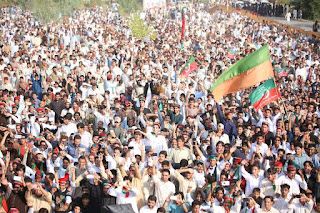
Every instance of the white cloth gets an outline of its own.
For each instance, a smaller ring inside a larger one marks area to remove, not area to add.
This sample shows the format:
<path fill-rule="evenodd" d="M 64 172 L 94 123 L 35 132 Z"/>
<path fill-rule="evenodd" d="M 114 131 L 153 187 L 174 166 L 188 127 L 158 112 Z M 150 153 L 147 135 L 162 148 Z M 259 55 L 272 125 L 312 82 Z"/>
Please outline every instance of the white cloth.
<path fill-rule="evenodd" d="M 147 204 L 146 206 L 144 206 L 140 209 L 139 213 L 157 213 L 157 207 L 156 206 L 152 209 L 149 208 Z"/>
<path fill-rule="evenodd" d="M 258 178 L 256 178 L 251 174 L 250 174 L 245 170 L 244 166 L 241 166 L 241 170 L 242 176 L 243 177 L 246 179 L 246 192 L 245 194 L 247 198 L 250 194 L 252 194 L 254 188 L 259 188 L 261 182 L 264 178 L 263 172 L 259 173 Z"/>
<path fill-rule="evenodd" d="M 157 198 L 157 206 L 163 206 L 163 205 L 165 201 L 169 195 L 174 195 L 175 191 L 175 186 L 172 182 L 168 181 L 169 182 L 163 182 L 162 179 L 161 181 L 157 175 L 154 175 L 152 176 L 155 184 L 155 192 L 154 194 Z"/>
<path fill-rule="evenodd" d="M 137 203 L 136 200 L 136 196 L 140 194 L 140 192 L 138 189 L 134 188 L 131 189 L 128 197 L 126 198 L 124 193 L 122 191 L 122 187 L 115 188 L 111 187 L 108 192 L 111 196 L 117 197 L 117 204 L 131 204 L 133 209 L 136 213 L 138 213 Z"/>
<path fill-rule="evenodd" d="M 292 194 L 300 194 L 300 187 L 305 190 L 307 189 L 307 185 L 306 181 L 302 181 L 300 175 L 295 175 L 295 178 L 293 179 L 288 178 L 288 176 L 287 175 L 279 177 L 278 182 L 279 180 L 279 185 L 286 184 L 288 184 L 290 187 L 290 191 L 288 195 L 288 197 L 291 197 Z"/>

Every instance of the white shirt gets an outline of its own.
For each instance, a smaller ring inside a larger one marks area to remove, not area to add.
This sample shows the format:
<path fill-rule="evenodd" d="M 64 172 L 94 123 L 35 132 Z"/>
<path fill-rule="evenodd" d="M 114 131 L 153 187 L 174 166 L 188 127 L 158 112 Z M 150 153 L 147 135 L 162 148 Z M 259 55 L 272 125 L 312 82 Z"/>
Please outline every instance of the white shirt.
<path fill-rule="evenodd" d="M 157 213 L 157 207 L 156 206 L 152 209 L 149 208 L 147 204 L 146 206 L 144 206 L 140 209 L 139 213 Z"/>
<path fill-rule="evenodd" d="M 65 132 L 66 133 L 66 137 L 67 135 L 69 138 L 72 133 L 76 133 L 77 131 L 77 129 L 76 124 L 75 124 L 71 122 L 67 125 L 65 124 L 63 124 L 60 129 L 60 135 L 61 133 L 61 132 Z"/>
<path fill-rule="evenodd" d="M 258 188 L 260 187 L 260 183 L 264 178 L 264 173 L 262 170 L 259 174 L 258 178 L 256 178 L 251 174 L 250 174 L 245 170 L 244 166 L 241 166 L 241 170 L 242 176 L 243 177 L 246 179 L 246 192 L 245 194 L 247 198 L 250 194 L 252 194 L 254 188 Z"/>
<path fill-rule="evenodd" d="M 288 208 L 292 210 L 294 210 L 295 213 L 300 213 L 311 212 L 313 206 L 313 202 L 311 198 L 310 201 L 305 203 L 305 205 L 302 205 L 299 200 L 299 198 L 295 198 L 292 202 L 292 204 L 288 204 Z"/>
<path fill-rule="evenodd" d="M 288 195 L 286 199 L 282 199 L 284 198 L 281 196 L 280 197 L 275 199 L 275 201 L 274 208 L 278 210 L 279 210 L 280 213 L 288 213 L 291 211 L 288 208 L 288 202 L 290 201 L 290 197 Z"/>
<path fill-rule="evenodd" d="M 305 190 L 307 189 L 307 185 L 306 181 L 302 181 L 301 176 L 296 174 L 294 179 L 291 179 L 286 175 L 279 177 L 278 181 L 279 185 L 286 184 L 288 184 L 290 187 L 290 191 L 287 196 L 290 197 L 293 195 L 291 194 L 300 194 L 300 187 Z"/>
<path fill-rule="evenodd" d="M 134 156 L 136 155 L 140 155 L 141 157 L 141 153 L 140 146 L 142 143 L 143 147 L 143 152 L 145 149 L 145 147 L 143 142 L 141 140 L 138 144 L 136 141 L 131 141 L 128 145 L 128 147 L 133 147 L 133 149 L 131 149 L 130 153 L 134 155 Z"/>
<path fill-rule="evenodd" d="M 263 157 L 266 153 L 268 149 L 268 145 L 264 143 L 263 142 L 260 146 L 259 151 L 262 156 Z M 256 142 L 254 143 L 253 143 L 250 150 L 249 159 L 252 159 L 252 156 L 255 151 L 256 153 L 257 142 Z"/>
<path fill-rule="evenodd" d="M 154 181 L 155 185 L 155 192 L 154 194 L 157 198 L 157 206 L 163 206 L 163 205 L 165 201 L 168 197 L 170 195 L 174 195 L 175 191 L 175 186 L 172 182 L 168 181 L 169 182 L 163 182 L 162 179 L 161 181 L 157 175 L 153 175 L 152 177 Z"/>
<path fill-rule="evenodd" d="M 80 144 L 84 146 L 88 149 L 90 148 L 93 143 L 92 140 L 92 136 L 89 132 L 85 131 L 84 132 L 82 135 L 78 132 L 77 134 L 81 136 L 81 140 Z"/>
<path fill-rule="evenodd" d="M 153 150 L 154 148 L 155 152 L 156 153 L 159 155 L 160 152 L 164 150 L 165 151 L 168 153 L 168 147 L 166 139 L 163 135 L 154 135 L 150 133 L 149 135 L 148 133 L 149 141 L 151 142 L 150 144 Z"/>
<path fill-rule="evenodd" d="M 135 213 L 137 213 L 139 212 L 137 207 L 136 196 L 140 194 L 140 192 L 138 189 L 134 188 L 131 189 L 128 197 L 126 198 L 124 193 L 122 191 L 122 187 L 117 187 L 116 189 L 112 187 L 111 187 L 108 192 L 111 196 L 117 197 L 117 204 L 131 204 L 133 209 Z"/>

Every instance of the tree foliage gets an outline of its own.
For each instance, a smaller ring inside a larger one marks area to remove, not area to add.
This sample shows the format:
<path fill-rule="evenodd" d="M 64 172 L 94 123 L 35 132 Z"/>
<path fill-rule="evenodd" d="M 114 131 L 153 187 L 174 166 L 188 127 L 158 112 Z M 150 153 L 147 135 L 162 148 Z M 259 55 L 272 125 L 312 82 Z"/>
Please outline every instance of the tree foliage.
<path fill-rule="evenodd" d="M 140 1 L 138 0 L 117 0 L 117 2 L 119 5 L 119 13 L 123 16 L 129 16 L 131 14 L 142 10 L 142 5 Z"/>
<path fill-rule="evenodd" d="M 318 0 L 294 0 L 290 3 L 297 9 L 301 8 L 303 12 L 303 18 L 313 20 L 320 18 L 320 1 Z"/>
<path fill-rule="evenodd" d="M 150 38 L 155 40 L 156 36 L 155 32 L 152 26 L 149 26 L 145 24 L 143 19 L 141 19 L 139 11 L 135 13 L 133 13 L 129 20 L 129 26 L 131 30 L 132 34 L 132 35 L 141 40 Z"/>

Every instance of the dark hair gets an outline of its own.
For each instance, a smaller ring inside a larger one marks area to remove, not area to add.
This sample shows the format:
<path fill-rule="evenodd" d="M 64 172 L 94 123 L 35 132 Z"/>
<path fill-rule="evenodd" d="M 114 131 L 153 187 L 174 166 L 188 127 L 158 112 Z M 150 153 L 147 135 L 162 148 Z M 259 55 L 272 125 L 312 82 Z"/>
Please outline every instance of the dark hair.
<path fill-rule="evenodd" d="M 160 150 L 159 156 L 161 154 L 165 155 L 166 158 L 167 156 L 167 152 L 163 150 L 161 152 Z"/>
<path fill-rule="evenodd" d="M 218 193 L 218 191 L 222 191 L 224 195 L 224 188 L 220 187 L 218 187 L 215 189 L 215 193 Z"/>
<path fill-rule="evenodd" d="M 308 164 L 313 168 L 314 167 L 312 162 L 308 160 L 304 162 L 303 165 L 304 167 L 307 163 Z"/>
<path fill-rule="evenodd" d="M 265 196 L 264 199 L 265 202 L 267 198 L 268 199 L 269 198 L 273 203 L 274 199 L 272 196 Z"/>
<path fill-rule="evenodd" d="M 192 202 L 192 208 L 194 208 L 196 206 L 201 206 L 201 202 L 197 200 L 196 200 Z"/>
<path fill-rule="evenodd" d="M 40 213 L 48 213 L 49 212 L 48 209 L 44 208 L 42 208 L 37 212 Z"/>
<path fill-rule="evenodd" d="M 260 188 L 255 188 L 254 187 L 253 192 L 259 192 L 260 194 Z"/>
<path fill-rule="evenodd" d="M 294 144 L 295 149 L 297 147 L 298 147 L 302 149 L 303 147 L 302 143 L 298 143 L 300 142 Z"/>
<path fill-rule="evenodd" d="M 163 166 L 169 166 L 170 164 L 170 162 L 166 160 L 165 160 L 160 164 Z"/>
<path fill-rule="evenodd" d="M 63 160 L 64 161 L 65 160 L 69 162 L 70 164 L 70 159 L 68 157 L 64 157 Z"/>
<path fill-rule="evenodd" d="M 179 191 L 174 194 L 176 196 L 177 195 L 181 195 L 181 198 L 183 201 L 184 197 L 183 192 Z"/>
<path fill-rule="evenodd" d="M 267 173 L 272 174 L 276 174 L 276 170 L 273 168 L 269 168 L 267 171 Z"/>
<path fill-rule="evenodd" d="M 129 176 L 125 176 L 123 179 L 124 181 L 129 180 L 131 182 L 132 182 L 132 178 Z"/>
<path fill-rule="evenodd" d="M 157 199 L 156 196 L 152 195 L 151 194 L 148 198 L 148 202 L 150 200 L 151 201 L 155 201 L 155 203 Z"/>
<path fill-rule="evenodd" d="M 165 213 L 167 211 L 162 207 L 161 207 L 157 209 L 157 213 Z"/>
<path fill-rule="evenodd" d="M 81 139 L 81 136 L 79 135 L 75 135 L 74 140 L 79 139 Z"/>
<path fill-rule="evenodd" d="M 170 175 L 170 170 L 168 169 L 164 169 L 163 168 L 162 173 L 165 172 L 169 173 Z"/>
<path fill-rule="evenodd" d="M 54 174 L 50 173 L 46 173 L 46 177 L 47 175 L 51 181 L 52 180 L 53 181 L 55 177 Z"/>
<path fill-rule="evenodd" d="M 280 189 L 288 188 L 286 189 L 290 190 L 290 185 L 286 184 L 282 184 L 280 187 L 282 188 Z"/>

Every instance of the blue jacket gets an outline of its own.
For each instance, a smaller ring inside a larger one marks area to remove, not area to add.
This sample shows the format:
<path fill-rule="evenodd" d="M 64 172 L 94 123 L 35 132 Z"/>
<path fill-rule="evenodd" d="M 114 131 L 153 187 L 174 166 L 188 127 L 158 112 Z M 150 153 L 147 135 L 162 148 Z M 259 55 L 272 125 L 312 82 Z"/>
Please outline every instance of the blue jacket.
<path fill-rule="evenodd" d="M 232 120 L 227 120 L 225 119 L 220 106 L 217 102 L 216 106 L 217 104 L 217 109 L 218 115 L 220 119 L 224 126 L 224 131 L 229 137 L 230 142 L 234 141 L 232 139 L 232 137 L 233 135 L 235 139 L 237 136 L 236 126 Z"/>
<path fill-rule="evenodd" d="M 38 81 L 34 79 L 33 75 L 31 75 L 31 79 L 33 84 L 32 87 L 32 92 L 36 92 L 38 96 L 38 99 L 41 100 L 42 100 L 42 94 L 41 79 L 41 75 L 39 75 L 39 79 Z"/>

